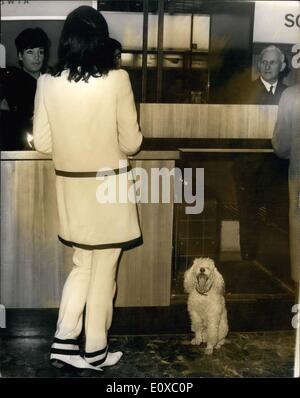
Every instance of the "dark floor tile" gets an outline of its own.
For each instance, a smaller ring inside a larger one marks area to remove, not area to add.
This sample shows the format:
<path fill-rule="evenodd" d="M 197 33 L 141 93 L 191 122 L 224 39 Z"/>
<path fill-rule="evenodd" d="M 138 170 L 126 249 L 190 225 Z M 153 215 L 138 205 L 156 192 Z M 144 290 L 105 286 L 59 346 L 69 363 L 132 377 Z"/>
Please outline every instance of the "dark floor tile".
<path fill-rule="evenodd" d="M 190 344 L 191 335 L 135 336 L 112 336 L 110 340 L 111 350 L 121 349 L 125 354 L 119 364 L 111 368 L 105 368 L 103 372 L 95 372 L 87 370 L 66 370 L 53 368 L 49 362 L 49 349 L 51 341 L 44 338 L 13 338 L 5 337 L 1 340 L 0 369 L 3 377 L 15 378 L 19 377 L 32 378 L 71 378 L 75 377 L 98 378 L 148 378 L 161 377 L 165 378 L 184 377 L 292 377 L 293 371 L 294 345 L 294 332 L 288 331 L 284 332 L 244 333 L 231 333 L 227 344 L 210 356 L 204 355 L 204 346 L 194 346 Z"/>

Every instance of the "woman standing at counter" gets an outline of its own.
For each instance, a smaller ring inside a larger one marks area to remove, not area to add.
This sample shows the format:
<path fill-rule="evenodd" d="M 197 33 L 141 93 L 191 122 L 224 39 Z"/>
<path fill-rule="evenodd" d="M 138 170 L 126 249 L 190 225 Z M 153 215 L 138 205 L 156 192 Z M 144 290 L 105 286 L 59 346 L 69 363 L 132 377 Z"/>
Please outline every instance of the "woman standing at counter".
<path fill-rule="evenodd" d="M 114 169 L 115 175 L 104 178 L 114 179 L 117 184 L 121 173 L 131 173 L 130 166 L 119 168 L 119 161 L 127 162 L 127 156 L 138 151 L 142 141 L 142 135 L 139 129 L 133 95 L 128 75 L 124 70 L 117 68 L 106 21 L 100 13 L 91 7 L 81 6 L 69 14 L 64 25 L 59 46 L 59 59 L 57 67 L 52 76 L 44 75 L 39 79 L 35 101 L 34 126 L 34 144 L 38 151 L 52 154 L 56 172 L 57 199 L 60 225 L 59 238 L 61 242 L 74 248 L 74 266 L 64 286 L 55 336 L 51 351 L 51 360 L 54 365 L 60 367 L 66 364 L 79 368 L 85 368 L 111 366 L 117 363 L 121 357 L 122 352 L 108 352 L 107 333 L 112 322 L 113 300 L 116 289 L 116 272 L 118 260 L 122 249 L 140 244 L 142 240 L 135 203 L 99 203 L 96 193 L 101 183 L 96 179 L 97 171 L 103 168 Z M 83 359 L 79 354 L 78 337 L 81 332 L 85 305 L 85 355 Z"/>
<path fill-rule="evenodd" d="M 28 134 L 32 135 L 32 121 L 35 96 L 38 76 L 45 72 L 47 65 L 49 49 L 49 39 L 46 33 L 40 28 L 29 28 L 22 31 L 18 36 L 15 41 L 20 68 L 11 68 L 6 71 L 3 77 L 3 96 L 1 106 L 4 118 L 4 133 L 2 133 L 1 145 L 3 150 L 20 150 L 31 149 Z"/>

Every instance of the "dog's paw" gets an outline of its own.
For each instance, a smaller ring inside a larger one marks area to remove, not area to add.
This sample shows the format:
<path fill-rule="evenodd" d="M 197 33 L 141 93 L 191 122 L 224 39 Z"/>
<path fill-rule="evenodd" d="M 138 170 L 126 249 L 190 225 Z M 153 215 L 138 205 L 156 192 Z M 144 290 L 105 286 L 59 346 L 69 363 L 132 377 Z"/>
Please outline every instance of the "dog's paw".
<path fill-rule="evenodd" d="M 206 355 L 210 355 L 213 354 L 213 348 L 209 347 L 207 347 L 204 352 L 205 352 Z"/>
<path fill-rule="evenodd" d="M 201 345 L 202 341 L 202 339 L 200 338 L 196 338 L 196 337 L 192 339 L 191 342 L 192 345 Z"/>
<path fill-rule="evenodd" d="M 225 343 L 225 339 L 222 339 L 222 340 L 218 342 L 218 343 L 215 347 L 215 349 L 220 349 Z"/>

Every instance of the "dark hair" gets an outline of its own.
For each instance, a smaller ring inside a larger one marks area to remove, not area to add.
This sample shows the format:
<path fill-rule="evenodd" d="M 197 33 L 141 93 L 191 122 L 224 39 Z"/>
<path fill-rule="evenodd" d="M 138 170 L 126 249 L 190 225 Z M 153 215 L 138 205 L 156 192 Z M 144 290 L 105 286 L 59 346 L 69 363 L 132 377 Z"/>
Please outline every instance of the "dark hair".
<path fill-rule="evenodd" d="M 120 42 L 112 38 L 110 40 L 110 50 L 112 53 L 114 64 L 115 68 L 118 68 L 120 62 L 122 50 L 122 46 Z"/>
<path fill-rule="evenodd" d="M 15 44 L 17 49 L 17 53 L 22 52 L 27 49 L 37 48 L 38 47 L 42 47 L 46 49 L 44 50 L 48 50 L 49 46 L 49 39 L 46 33 L 40 28 L 29 28 L 22 31 L 15 40 Z"/>
<path fill-rule="evenodd" d="M 112 50 L 114 54 L 116 52 L 114 51 L 120 50 L 118 51 L 122 51 L 122 46 L 120 42 L 112 38 L 110 39 L 111 47 Z"/>
<path fill-rule="evenodd" d="M 58 49 L 58 62 L 55 69 L 52 74 L 59 77 L 64 70 L 69 69 L 69 73 L 68 80 L 77 82 L 83 80 L 87 82 L 90 76 L 97 77 L 105 75 L 111 70 L 115 68 L 112 47 L 112 39 L 109 38 L 109 34 L 107 22 L 100 12 L 89 6 L 80 6 L 68 15 L 63 28 Z"/>
<path fill-rule="evenodd" d="M 15 44 L 17 49 L 17 53 L 23 53 L 24 50 L 35 48 L 39 47 L 44 48 L 45 52 L 44 66 L 47 62 L 49 52 L 50 42 L 48 37 L 46 33 L 42 29 L 37 27 L 38 28 L 29 28 L 24 30 L 19 34 L 15 40 Z"/>

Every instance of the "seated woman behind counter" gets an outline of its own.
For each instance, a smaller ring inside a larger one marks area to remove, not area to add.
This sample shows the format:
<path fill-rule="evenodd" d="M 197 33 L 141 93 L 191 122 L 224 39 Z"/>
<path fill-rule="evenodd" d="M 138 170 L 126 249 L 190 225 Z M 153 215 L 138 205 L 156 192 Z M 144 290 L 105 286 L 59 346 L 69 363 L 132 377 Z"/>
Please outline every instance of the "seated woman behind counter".
<path fill-rule="evenodd" d="M 10 68 L 1 70 L 1 108 L 1 150 L 28 150 L 32 149 L 31 141 L 32 125 L 32 121 L 37 80 L 41 73 L 45 72 L 49 51 L 49 40 L 47 35 L 41 28 L 29 28 L 21 32 L 16 39 L 15 43 L 17 50 L 18 62 L 21 68 Z"/>

